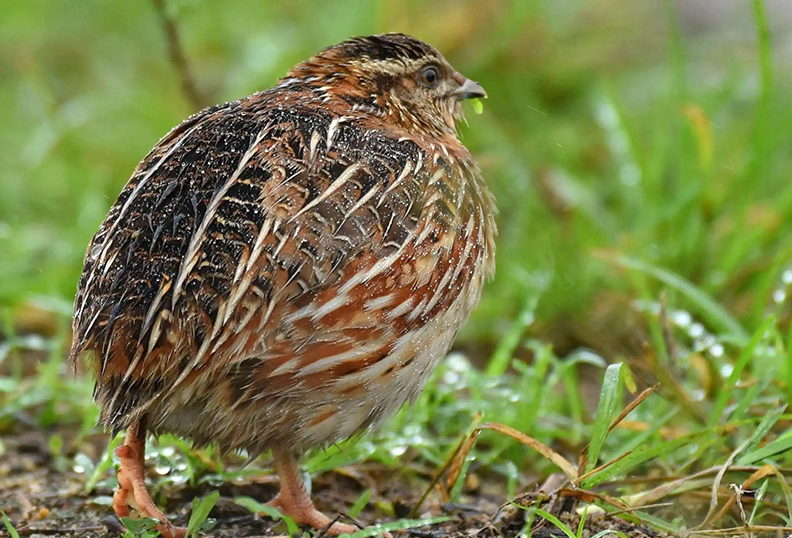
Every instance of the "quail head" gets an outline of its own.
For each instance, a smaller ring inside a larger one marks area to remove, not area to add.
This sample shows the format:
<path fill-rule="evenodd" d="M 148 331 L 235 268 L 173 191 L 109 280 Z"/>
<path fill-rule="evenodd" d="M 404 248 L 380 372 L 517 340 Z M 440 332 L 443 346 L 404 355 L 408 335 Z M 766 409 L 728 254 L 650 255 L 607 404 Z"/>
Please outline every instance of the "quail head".
<path fill-rule="evenodd" d="M 143 481 L 145 433 L 175 433 L 200 445 L 216 442 L 225 450 L 244 450 L 253 456 L 271 449 L 282 490 L 271 503 L 299 523 L 341 534 L 356 528 L 335 522 L 314 508 L 296 461 L 307 448 L 327 445 L 377 425 L 418 394 L 478 302 L 483 282 L 494 271 L 494 202 L 471 155 L 456 136 L 461 99 L 487 96 L 481 86 L 459 74 L 432 46 L 400 33 L 354 38 L 328 48 L 291 69 L 277 86 L 236 101 L 204 109 L 170 131 L 140 162 L 90 244 L 76 296 L 72 361 L 85 354 L 96 375 L 94 398 L 101 410 L 101 423 L 113 433 L 127 429 L 126 443 L 116 450 L 121 460 L 113 509 L 125 517 L 133 506 L 143 515 L 158 519 L 163 536 L 183 536 L 184 530 L 172 526 L 150 498 Z"/>

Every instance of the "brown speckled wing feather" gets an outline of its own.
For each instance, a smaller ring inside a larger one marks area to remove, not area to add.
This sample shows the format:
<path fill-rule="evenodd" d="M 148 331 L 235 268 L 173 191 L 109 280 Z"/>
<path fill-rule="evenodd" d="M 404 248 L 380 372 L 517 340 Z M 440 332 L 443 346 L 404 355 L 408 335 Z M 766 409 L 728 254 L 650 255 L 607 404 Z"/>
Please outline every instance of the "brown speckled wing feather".
<path fill-rule="evenodd" d="M 95 396 L 103 410 L 103 421 L 120 429 L 164 394 L 188 380 L 192 384 L 206 372 L 226 373 L 213 381 L 228 381 L 229 399 L 261 398 L 277 386 L 296 385 L 289 368 L 280 368 L 301 349 L 307 353 L 300 364 L 340 354 L 357 342 L 321 342 L 322 352 L 310 349 L 312 328 L 322 316 L 341 316 L 354 298 L 354 291 L 331 304 L 349 265 L 363 256 L 371 263 L 433 239 L 432 229 L 464 228 L 469 222 L 452 218 L 459 212 L 481 212 L 481 192 L 447 192 L 448 165 L 410 140 L 362 129 L 351 117 L 335 117 L 318 109 L 286 108 L 272 105 L 272 91 L 198 113 L 168 134 L 140 164 L 91 243 L 77 293 L 73 356 L 91 350 L 98 376 Z M 491 250 L 491 239 L 475 240 L 467 251 L 468 262 L 480 263 L 480 248 Z M 374 337 L 369 362 L 385 353 Z M 413 277 L 433 293 L 432 279 L 416 273 Z M 373 340 L 363 322 L 359 342 Z M 462 245 L 470 238 L 460 236 L 458 261 L 463 268 Z M 402 282 L 404 289 L 419 288 L 408 279 Z M 369 288 L 376 280 L 376 271 L 369 270 Z M 383 283 L 382 296 L 395 292 Z M 346 328 L 353 332 L 356 324 L 347 319 Z"/>

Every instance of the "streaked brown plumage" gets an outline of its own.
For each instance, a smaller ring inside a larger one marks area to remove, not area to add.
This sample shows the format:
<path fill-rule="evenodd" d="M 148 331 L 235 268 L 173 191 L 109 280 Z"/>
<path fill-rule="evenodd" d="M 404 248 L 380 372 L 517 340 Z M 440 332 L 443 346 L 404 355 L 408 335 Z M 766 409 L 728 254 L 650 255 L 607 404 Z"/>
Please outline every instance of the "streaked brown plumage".
<path fill-rule="evenodd" d="M 296 471 L 295 457 L 308 448 L 332 443 L 378 423 L 417 395 L 477 303 L 484 278 L 494 270 L 494 202 L 473 159 L 455 135 L 460 99 L 486 96 L 480 86 L 463 77 L 431 46 L 399 33 L 346 40 L 295 66 L 275 88 L 199 112 L 169 132 L 141 162 L 90 244 L 75 303 L 73 359 L 86 351 L 96 372 L 95 399 L 101 409 L 101 422 L 112 431 L 130 428 L 122 459 L 115 510 L 125 515 L 130 492 L 141 512 L 161 519 L 163 532 L 178 535 L 134 480 L 141 477 L 145 431 L 177 433 L 201 444 L 216 441 L 225 449 L 245 449 L 254 455 L 272 447 L 283 488 L 275 504 L 304 524 L 321 526 L 329 520 L 315 511 Z M 334 524 L 332 533 L 347 532 L 350 526 Z"/>

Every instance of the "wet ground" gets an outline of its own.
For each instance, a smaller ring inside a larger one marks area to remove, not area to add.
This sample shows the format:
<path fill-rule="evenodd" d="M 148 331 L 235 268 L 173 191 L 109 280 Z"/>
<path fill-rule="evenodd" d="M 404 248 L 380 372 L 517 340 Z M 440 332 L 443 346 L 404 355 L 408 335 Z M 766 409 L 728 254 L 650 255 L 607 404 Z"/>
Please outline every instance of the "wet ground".
<path fill-rule="evenodd" d="M 52 457 L 47 435 L 31 424 L 27 427 L 16 427 L 2 438 L 6 453 L 0 460 L 0 506 L 13 523 L 19 535 L 24 537 L 107 538 L 120 536 L 124 529 L 108 505 L 113 487 L 112 480 L 100 481 L 94 491 L 86 494 L 85 487 L 88 475 L 73 471 L 73 457 Z M 314 478 L 313 491 L 317 506 L 328 514 L 336 515 L 349 509 L 367 488 L 373 491 L 366 507 L 357 518 L 361 525 L 407 517 L 427 487 L 429 474 L 418 469 L 393 470 L 374 464 L 362 464 L 322 474 Z M 446 522 L 398 532 L 393 535 L 426 538 L 455 537 L 475 537 L 488 538 L 517 536 L 524 527 L 526 511 L 504 503 L 508 500 L 497 484 L 477 478 L 470 483 L 462 504 L 443 504 L 440 494 L 430 493 L 420 512 L 421 517 L 448 516 Z M 218 523 L 205 535 L 218 538 L 283 536 L 287 531 L 284 526 L 250 512 L 233 501 L 236 497 L 247 496 L 266 502 L 277 492 L 277 486 L 272 475 L 263 473 L 261 477 L 193 488 L 184 484 L 159 491 L 158 502 L 163 502 L 174 524 L 185 525 L 189 518 L 192 499 L 217 488 L 222 496 L 210 514 Z M 615 518 L 587 517 L 583 538 L 607 529 L 617 530 L 633 538 L 654 537 L 658 534 Z M 579 525 L 573 502 L 557 502 L 547 506 L 574 530 Z M 536 518 L 533 535 L 538 537 L 565 536 L 556 526 Z M 93 461 L 98 460 L 104 450 L 104 438 L 86 440 Z M 9 536 L 3 528 L 0 537 Z"/>

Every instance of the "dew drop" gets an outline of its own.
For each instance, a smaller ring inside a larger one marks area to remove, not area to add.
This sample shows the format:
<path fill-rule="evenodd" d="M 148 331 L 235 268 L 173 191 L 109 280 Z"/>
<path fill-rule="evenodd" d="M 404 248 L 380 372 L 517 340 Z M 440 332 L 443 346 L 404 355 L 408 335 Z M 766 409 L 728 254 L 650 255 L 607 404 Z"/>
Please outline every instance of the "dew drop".
<path fill-rule="evenodd" d="M 673 322 L 677 325 L 681 327 L 688 327 L 692 322 L 692 317 L 689 312 L 685 311 L 675 311 L 672 316 Z"/>
<path fill-rule="evenodd" d="M 690 325 L 688 332 L 689 336 L 693 338 L 699 338 L 704 335 L 705 330 L 703 326 L 699 323 L 694 323 Z"/>
<path fill-rule="evenodd" d="M 716 344 L 716 341 L 714 337 L 710 334 L 706 334 L 705 336 L 701 338 L 700 343 L 703 349 L 708 349 L 712 347 L 712 346 Z"/>
<path fill-rule="evenodd" d="M 455 385 L 460 380 L 460 376 L 457 372 L 449 371 L 444 374 L 443 379 L 444 382 L 449 385 Z"/>
<path fill-rule="evenodd" d="M 445 362 L 449 370 L 453 370 L 459 372 L 465 372 L 469 371 L 471 367 L 469 361 L 466 356 L 462 353 L 458 352 L 453 352 L 448 354 Z"/>
<path fill-rule="evenodd" d="M 159 465 L 154 467 L 154 469 L 156 473 L 160 475 L 164 475 L 168 474 L 171 470 L 170 466 L 163 465 Z"/>
<path fill-rule="evenodd" d="M 95 261 L 99 256 L 102 250 L 102 244 L 96 244 L 91 248 L 89 256 L 91 261 Z"/>

